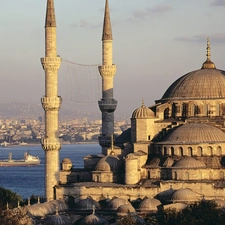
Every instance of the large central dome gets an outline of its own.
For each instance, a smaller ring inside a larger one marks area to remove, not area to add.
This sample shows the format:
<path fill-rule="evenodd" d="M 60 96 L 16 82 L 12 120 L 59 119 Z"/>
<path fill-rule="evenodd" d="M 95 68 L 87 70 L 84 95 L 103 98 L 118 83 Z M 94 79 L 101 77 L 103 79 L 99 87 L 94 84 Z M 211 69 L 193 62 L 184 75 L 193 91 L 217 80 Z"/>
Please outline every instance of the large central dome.
<path fill-rule="evenodd" d="M 177 100 L 204 99 L 225 99 L 225 71 L 220 70 L 216 69 L 202 69 L 194 71 L 193 71 L 181 77 L 174 82 L 167 90 L 164 95 L 163 94 L 162 100 L 173 100 L 177 99 Z"/>

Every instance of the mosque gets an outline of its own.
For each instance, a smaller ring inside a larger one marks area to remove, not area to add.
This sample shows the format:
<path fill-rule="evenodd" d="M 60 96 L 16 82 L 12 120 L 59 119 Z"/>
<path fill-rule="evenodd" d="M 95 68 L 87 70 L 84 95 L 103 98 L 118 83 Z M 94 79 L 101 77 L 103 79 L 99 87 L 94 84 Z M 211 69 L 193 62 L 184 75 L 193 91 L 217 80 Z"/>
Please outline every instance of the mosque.
<path fill-rule="evenodd" d="M 159 206 L 181 208 L 203 199 L 216 201 L 220 207 L 225 207 L 225 98 L 225 71 L 219 70 L 211 60 L 210 42 L 207 38 L 207 60 L 195 70 L 183 75 L 171 84 L 159 100 L 156 100 L 152 106 L 146 107 L 143 101 L 141 106 L 131 113 L 131 128 L 125 131 L 118 137 L 114 137 L 114 112 L 118 103 L 113 97 L 113 80 L 116 70 L 112 57 L 113 47 L 112 33 L 108 0 L 106 0 L 102 39 L 102 65 L 98 67 L 102 80 L 102 99 L 98 102 L 102 115 L 102 133 L 99 138 L 99 143 L 102 148 L 102 155 L 87 155 L 84 159 L 84 169 L 76 169 L 69 158 L 63 159 L 59 166 L 58 155 L 61 147 L 58 137 L 58 112 L 62 98 L 57 95 L 57 73 L 60 63 L 60 58 L 56 53 L 56 26 L 53 0 L 48 0 L 45 29 L 46 33 L 46 57 L 41 59 L 46 76 L 46 93 L 42 100 L 42 104 L 45 111 L 46 135 L 42 142 L 42 146 L 46 153 L 46 200 L 64 201 L 72 203 L 81 216 L 90 211 L 101 210 L 101 214 L 106 215 L 113 212 L 121 217 L 131 211 L 136 215 L 157 211 Z M 105 224 L 103 223 L 89 223 L 84 221 L 79 224 Z M 104 208 L 100 207 L 104 201 Z"/>

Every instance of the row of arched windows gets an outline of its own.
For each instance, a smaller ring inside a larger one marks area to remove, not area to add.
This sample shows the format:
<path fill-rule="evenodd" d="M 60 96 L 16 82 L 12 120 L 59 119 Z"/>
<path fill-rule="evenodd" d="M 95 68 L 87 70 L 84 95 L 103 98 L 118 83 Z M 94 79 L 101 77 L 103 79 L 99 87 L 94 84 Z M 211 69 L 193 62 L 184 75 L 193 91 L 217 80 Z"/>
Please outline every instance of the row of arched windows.
<path fill-rule="evenodd" d="M 161 146 L 155 146 L 154 151 L 155 154 L 162 155 L 167 156 L 165 155 L 174 156 L 220 156 L 225 155 L 225 149 L 221 149 L 223 148 L 220 146 L 213 147 L 211 146 L 204 146 L 206 147 L 198 146 L 189 146 L 185 147 L 179 146 L 174 147 L 168 146 L 163 146 L 159 145 Z"/>

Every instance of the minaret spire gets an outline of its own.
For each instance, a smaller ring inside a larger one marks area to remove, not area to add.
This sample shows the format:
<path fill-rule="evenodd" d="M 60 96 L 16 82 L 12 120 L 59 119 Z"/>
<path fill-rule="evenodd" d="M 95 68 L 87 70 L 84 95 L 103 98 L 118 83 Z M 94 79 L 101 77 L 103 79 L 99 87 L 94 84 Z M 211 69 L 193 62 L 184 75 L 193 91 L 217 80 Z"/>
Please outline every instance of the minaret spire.
<path fill-rule="evenodd" d="M 110 16 L 109 7 L 108 0 L 106 0 L 105 9 L 104 22 L 103 29 L 102 40 L 112 40 L 112 31 L 111 27 Z"/>
<path fill-rule="evenodd" d="M 46 199 L 49 201 L 55 199 L 54 188 L 57 184 L 59 180 L 59 152 L 61 145 L 59 138 L 58 113 L 62 100 L 60 96 L 58 96 L 58 71 L 60 66 L 61 60 L 57 55 L 56 34 L 56 24 L 54 6 L 54 0 L 47 0 L 46 18 L 45 27 L 45 57 L 40 59 L 45 73 L 45 96 L 41 100 L 43 109 L 45 110 L 45 137 L 41 141 L 42 147 L 45 152 L 45 189 Z"/>
<path fill-rule="evenodd" d="M 55 11 L 54 8 L 54 0 L 48 0 L 47 5 L 46 16 L 45 27 L 56 27 Z"/>
<path fill-rule="evenodd" d="M 110 18 L 109 7 L 108 0 L 106 0 L 105 5 L 104 23 L 103 27 L 102 42 L 102 66 L 99 66 L 99 71 L 102 78 L 102 99 L 98 103 L 100 109 L 102 113 L 102 131 L 101 129 L 102 134 L 99 138 L 99 142 L 102 147 L 102 153 L 106 155 L 107 154 L 107 150 L 111 145 L 111 137 L 114 133 L 114 112 L 117 105 L 117 101 L 113 97 L 113 79 L 116 72 L 116 67 L 113 63 L 112 37 L 112 32 Z"/>
<path fill-rule="evenodd" d="M 206 54 L 207 58 L 205 62 L 203 63 L 202 68 L 203 69 L 212 69 L 216 68 L 214 63 L 212 62 L 210 58 L 211 54 L 210 39 L 211 38 L 207 37 L 207 46 L 206 50 L 207 48 L 207 52 Z"/>

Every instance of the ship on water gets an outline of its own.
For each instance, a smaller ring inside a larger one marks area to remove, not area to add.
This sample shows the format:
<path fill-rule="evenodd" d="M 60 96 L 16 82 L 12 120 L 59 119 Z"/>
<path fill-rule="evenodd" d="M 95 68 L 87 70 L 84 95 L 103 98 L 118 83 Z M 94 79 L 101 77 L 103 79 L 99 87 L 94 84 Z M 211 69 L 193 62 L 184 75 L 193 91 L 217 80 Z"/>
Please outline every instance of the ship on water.
<path fill-rule="evenodd" d="M 24 155 L 24 159 L 14 159 L 12 158 L 12 154 L 10 151 L 8 158 L 9 159 L 6 159 L 0 160 L 0 166 L 34 166 L 39 165 L 41 161 L 38 156 L 32 156 L 29 152 L 25 152 Z"/>

